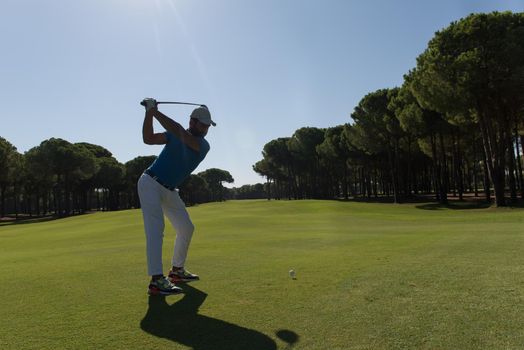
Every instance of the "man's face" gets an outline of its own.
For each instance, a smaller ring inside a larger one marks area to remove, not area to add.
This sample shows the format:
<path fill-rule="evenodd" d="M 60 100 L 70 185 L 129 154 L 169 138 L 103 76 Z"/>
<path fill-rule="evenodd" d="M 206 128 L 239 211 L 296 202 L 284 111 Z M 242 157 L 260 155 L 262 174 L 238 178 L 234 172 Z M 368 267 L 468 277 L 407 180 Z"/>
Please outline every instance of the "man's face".
<path fill-rule="evenodd" d="M 196 119 L 190 119 L 190 122 L 189 129 L 192 135 L 197 136 L 203 137 L 207 135 L 209 127 L 210 126 L 203 123 L 202 123 Z"/>

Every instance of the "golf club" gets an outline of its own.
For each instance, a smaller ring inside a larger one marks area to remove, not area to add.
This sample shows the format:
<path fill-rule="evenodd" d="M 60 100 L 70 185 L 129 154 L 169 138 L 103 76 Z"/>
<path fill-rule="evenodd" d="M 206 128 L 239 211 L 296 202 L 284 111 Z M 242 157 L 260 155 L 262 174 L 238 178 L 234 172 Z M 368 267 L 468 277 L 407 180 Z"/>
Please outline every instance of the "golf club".
<path fill-rule="evenodd" d="M 187 105 L 191 105 L 203 107 L 207 109 L 208 109 L 206 105 L 202 104 L 191 103 L 185 102 L 181 102 L 163 101 L 157 101 L 157 104 L 174 104 Z M 145 104 L 143 100 L 140 104 L 145 107 Z"/>

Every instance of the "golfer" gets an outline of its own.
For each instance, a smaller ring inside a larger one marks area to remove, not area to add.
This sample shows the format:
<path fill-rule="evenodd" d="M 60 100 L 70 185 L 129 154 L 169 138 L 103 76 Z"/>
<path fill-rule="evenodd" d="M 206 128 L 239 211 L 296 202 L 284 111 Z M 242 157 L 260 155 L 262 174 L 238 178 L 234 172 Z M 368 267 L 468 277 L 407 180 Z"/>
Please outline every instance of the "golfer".
<path fill-rule="evenodd" d="M 185 269 L 185 263 L 194 227 L 184 204 L 179 195 L 177 188 L 191 173 L 205 157 L 210 148 L 209 144 L 204 138 L 208 131 L 210 125 L 216 125 L 212 120 L 208 109 L 204 105 L 197 108 L 190 114 L 189 129 L 185 129 L 180 124 L 158 111 L 156 100 L 148 98 L 143 101 L 146 110 L 142 133 L 144 143 L 151 145 L 164 144 L 164 148 L 150 167 L 145 170 L 138 182 L 138 191 L 143 217 L 146 239 L 146 249 L 148 274 L 152 277 L 147 291 L 151 295 L 163 295 L 176 294 L 183 291 L 173 283 L 199 280 L 198 276 Z M 167 277 L 163 274 L 162 257 L 162 248 L 164 232 L 164 215 L 168 218 L 176 231 L 176 237 L 172 259 L 172 266 Z M 153 133 L 153 117 L 167 130 L 161 133 Z"/>

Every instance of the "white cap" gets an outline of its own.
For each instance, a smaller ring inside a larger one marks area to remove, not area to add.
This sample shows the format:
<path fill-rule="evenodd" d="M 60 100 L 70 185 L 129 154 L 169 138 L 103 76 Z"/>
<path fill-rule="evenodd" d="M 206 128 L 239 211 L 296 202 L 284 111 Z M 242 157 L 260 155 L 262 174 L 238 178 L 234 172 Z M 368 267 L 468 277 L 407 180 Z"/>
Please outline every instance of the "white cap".
<path fill-rule="evenodd" d="M 216 123 L 212 121 L 210 113 L 207 107 L 205 106 L 200 106 L 192 111 L 190 118 L 194 118 L 198 120 L 203 124 L 216 126 Z"/>

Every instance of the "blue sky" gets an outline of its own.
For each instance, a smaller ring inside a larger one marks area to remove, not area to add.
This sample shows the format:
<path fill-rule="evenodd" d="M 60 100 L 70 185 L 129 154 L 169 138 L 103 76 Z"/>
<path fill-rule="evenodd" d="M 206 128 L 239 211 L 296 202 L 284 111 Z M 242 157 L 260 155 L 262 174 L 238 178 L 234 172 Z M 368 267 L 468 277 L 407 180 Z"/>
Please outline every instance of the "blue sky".
<path fill-rule="evenodd" d="M 23 152 L 51 137 L 59 137 L 72 142 L 89 142 L 106 147 L 122 163 L 137 156 L 159 154 L 161 147 L 142 144 L 141 135 L 143 108 L 138 104 L 143 97 L 153 97 L 159 100 L 187 101 L 207 104 L 217 125 L 207 135 L 212 149 L 197 171 L 215 167 L 227 170 L 235 177 L 234 186 L 264 181 L 250 169 L 260 159 L 263 145 L 273 139 L 292 135 L 295 130 L 303 126 L 328 127 L 350 122 L 351 111 L 364 95 L 377 89 L 402 85 L 402 75 L 415 66 L 416 58 L 424 50 L 436 31 L 473 12 L 524 11 L 524 1 L 500 1 L 446 0 L 442 1 L 330 0 L 323 1 L 291 0 L 81 0 L 3 0 L 0 15 L 0 37 L 2 44 L 0 59 L 0 134 Z M 189 106 L 162 106 L 161 110 L 184 125 L 188 124 Z"/>

